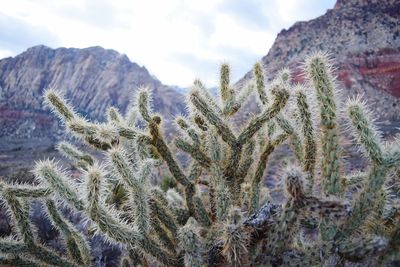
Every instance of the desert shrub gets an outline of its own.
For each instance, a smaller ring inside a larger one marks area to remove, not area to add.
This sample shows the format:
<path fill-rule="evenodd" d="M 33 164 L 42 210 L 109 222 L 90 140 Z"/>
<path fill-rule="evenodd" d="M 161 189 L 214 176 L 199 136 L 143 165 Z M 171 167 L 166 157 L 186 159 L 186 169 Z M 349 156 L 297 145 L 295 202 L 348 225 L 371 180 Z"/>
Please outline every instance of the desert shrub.
<path fill-rule="evenodd" d="M 16 224 L 17 237 L 0 239 L 1 263 L 13 265 L 91 266 L 90 247 L 84 235 L 60 213 L 60 207 L 66 205 L 87 218 L 88 227 L 103 235 L 111 242 L 121 244 L 125 251 L 121 266 L 150 266 L 155 264 L 169 266 L 317 266 L 355 261 L 377 264 L 388 264 L 399 260 L 399 176 L 400 148 L 398 140 L 385 144 L 374 124 L 373 114 L 359 97 L 341 103 L 330 61 L 324 53 L 315 53 L 304 62 L 305 84 L 293 84 L 288 70 L 283 69 L 271 83 L 266 84 L 261 64 L 254 65 L 253 80 L 238 92 L 230 85 L 229 65 L 222 64 L 220 74 L 220 98 L 214 98 L 200 81 L 195 81 L 187 98 L 188 116 L 177 116 L 175 123 L 181 131 L 172 144 L 164 140 L 162 115 L 153 112 L 150 107 L 151 93 L 146 89 L 138 90 L 134 103 L 124 116 L 112 107 L 108 109 L 106 123 L 89 122 L 76 113 L 70 104 L 56 90 L 47 90 L 45 100 L 65 125 L 67 131 L 86 144 L 88 149 L 84 151 L 64 141 L 58 145 L 59 151 L 78 168 L 80 174 L 73 179 L 54 159 L 37 162 L 34 172 L 38 182 L 35 186 L 24 184 L 1 184 L 1 195 L 5 201 Z M 31 199 L 40 200 L 53 225 L 58 229 L 64 238 L 67 255 L 60 255 L 38 242 L 29 219 Z M 272 153 L 281 145 L 288 145 L 293 153 L 292 157 L 273 161 L 279 165 L 280 160 L 287 162 L 278 175 L 285 188 L 284 203 L 273 203 L 263 180 Z M 356 144 L 370 163 L 366 171 L 346 174 L 341 139 L 343 127 L 338 126 L 343 120 L 347 121 L 347 127 Z M 235 119 L 252 95 L 256 95 L 261 112 L 251 117 L 241 126 L 235 125 Z M 149 182 L 150 174 L 163 163 L 169 170 L 162 183 L 163 190 Z M 171 151 L 170 146 L 175 146 L 191 157 L 190 167 L 184 169 Z M 95 157 L 95 151 L 103 151 L 103 157 Z"/>

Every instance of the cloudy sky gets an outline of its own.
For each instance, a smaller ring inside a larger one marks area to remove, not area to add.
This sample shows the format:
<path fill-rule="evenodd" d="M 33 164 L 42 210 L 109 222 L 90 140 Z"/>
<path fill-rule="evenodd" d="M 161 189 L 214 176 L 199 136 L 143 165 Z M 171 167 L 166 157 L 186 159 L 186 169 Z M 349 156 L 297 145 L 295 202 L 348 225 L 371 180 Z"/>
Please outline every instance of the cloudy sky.
<path fill-rule="evenodd" d="M 294 22 L 301 20 L 309 20 L 325 13 L 326 9 L 334 7 L 335 0 L 108 0 L 0 0 L 0 58 L 16 55 L 35 45 L 42 44 L 55 48 L 60 46 L 81 48 L 99 45 L 125 54 L 133 61 L 144 66 L 161 81 L 166 84 L 186 87 L 196 78 L 200 78 L 211 86 L 217 84 L 218 65 L 224 61 L 232 65 L 232 75 L 234 80 L 241 78 L 257 60 L 267 53 L 277 34 L 281 29 L 290 27 Z"/>

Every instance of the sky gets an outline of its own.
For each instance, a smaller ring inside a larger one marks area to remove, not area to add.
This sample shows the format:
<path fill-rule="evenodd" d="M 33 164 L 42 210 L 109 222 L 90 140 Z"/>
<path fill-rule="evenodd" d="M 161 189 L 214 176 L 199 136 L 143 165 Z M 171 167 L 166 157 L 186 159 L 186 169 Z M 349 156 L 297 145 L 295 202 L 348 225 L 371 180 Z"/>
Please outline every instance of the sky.
<path fill-rule="evenodd" d="M 197 77 L 210 86 L 215 86 L 218 82 L 218 73 L 219 65 L 226 62 L 230 64 L 232 81 L 236 81 L 252 68 L 253 64 L 267 54 L 277 35 L 283 29 L 287 29 L 297 21 L 309 20 L 325 13 L 328 8 L 333 8 L 335 0 L 33 0 L 0 0 L 0 58 L 17 55 L 32 46 L 42 44 L 52 48 L 63 47 L 83 48 L 93 46 L 101 46 L 108 49 L 113 49 L 128 56 L 130 60 L 144 66 L 164 84 L 188 87 Z"/>

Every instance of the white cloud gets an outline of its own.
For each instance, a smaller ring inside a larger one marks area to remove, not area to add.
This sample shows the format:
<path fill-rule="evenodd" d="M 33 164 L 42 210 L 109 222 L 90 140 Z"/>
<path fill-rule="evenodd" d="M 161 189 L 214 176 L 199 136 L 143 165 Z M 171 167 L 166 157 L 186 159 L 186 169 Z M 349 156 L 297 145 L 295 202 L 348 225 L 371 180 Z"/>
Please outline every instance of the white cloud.
<path fill-rule="evenodd" d="M 0 58 L 4 58 L 9 57 L 14 55 L 14 53 L 12 51 L 8 50 L 6 50 L 0 49 Z"/>
<path fill-rule="evenodd" d="M 279 30 L 292 24 L 299 19 L 310 19 L 324 12 L 327 7 L 333 7 L 334 0 L 324 1 L 324 5 L 316 0 L 275 0 L 271 1 L 249 0 L 244 6 L 241 0 L 208 0 L 196 1 L 174 0 L 121 0 L 117 1 L 97 0 L 42 0 L 38 1 L 22 0 L 7 1 L 0 0 L 0 16 L 12 17 L 28 27 L 26 31 L 39 28 L 50 37 L 41 39 L 39 34 L 29 37 L 34 41 L 53 47 L 63 46 L 80 48 L 99 45 L 107 48 L 111 48 L 128 55 L 131 60 L 143 65 L 163 83 L 188 86 L 196 76 L 213 86 L 217 80 L 218 63 L 225 61 L 232 63 L 233 79 L 236 80 L 244 75 L 254 62 L 266 54 Z M 21 53 L 21 46 L 31 44 L 26 41 L 13 47 L 11 42 L 18 42 L 18 38 L 3 41 L 0 34 L 0 57 Z M 9 26 L 0 24 L 0 29 Z M 254 14 L 250 13 L 254 9 Z"/>

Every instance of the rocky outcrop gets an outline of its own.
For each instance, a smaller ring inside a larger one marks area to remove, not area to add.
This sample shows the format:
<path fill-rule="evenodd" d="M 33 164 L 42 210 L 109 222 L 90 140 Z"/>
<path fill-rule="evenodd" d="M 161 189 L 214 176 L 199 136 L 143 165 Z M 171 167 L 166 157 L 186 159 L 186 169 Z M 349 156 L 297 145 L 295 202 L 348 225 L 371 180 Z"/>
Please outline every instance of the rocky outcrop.
<path fill-rule="evenodd" d="M 346 96 L 363 93 L 380 118 L 393 120 L 400 119 L 400 2 L 396 0 L 338 0 L 334 8 L 327 11 L 324 15 L 309 21 L 296 23 L 290 28 L 279 33 L 273 45 L 266 56 L 262 58 L 267 77 L 271 79 L 283 67 L 289 66 L 294 74 L 295 81 L 303 80 L 300 74 L 300 63 L 310 54 L 317 50 L 329 51 L 332 55 L 339 79 L 344 92 Z M 237 84 L 240 88 L 251 76 L 251 71 Z"/>
<path fill-rule="evenodd" d="M 53 49 L 43 46 L 36 46 L 13 58 L 0 59 L 0 121 L 2 126 L 0 130 L 0 138 L 18 139 L 23 138 L 31 139 L 36 138 L 57 139 L 63 132 L 54 116 L 43 105 L 42 93 L 47 88 L 54 88 L 63 92 L 81 114 L 93 119 L 102 120 L 107 107 L 116 105 L 123 113 L 131 100 L 135 91 L 139 86 L 147 86 L 152 89 L 155 97 L 153 105 L 157 111 L 169 117 L 184 110 L 181 95 L 174 90 L 164 85 L 150 74 L 145 67 L 141 67 L 135 63 L 131 62 L 128 57 L 117 52 L 99 47 L 93 47 L 84 49 L 64 48 Z"/>

